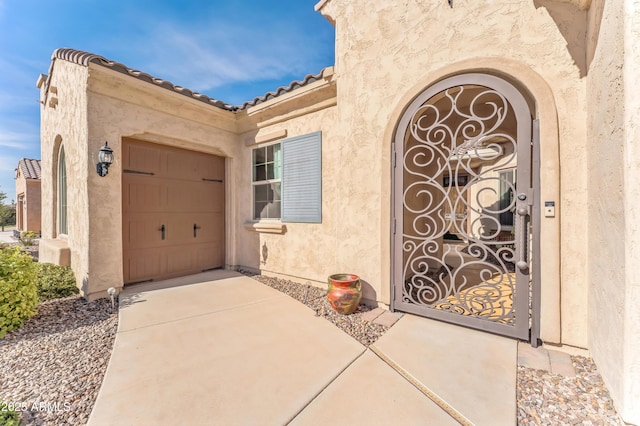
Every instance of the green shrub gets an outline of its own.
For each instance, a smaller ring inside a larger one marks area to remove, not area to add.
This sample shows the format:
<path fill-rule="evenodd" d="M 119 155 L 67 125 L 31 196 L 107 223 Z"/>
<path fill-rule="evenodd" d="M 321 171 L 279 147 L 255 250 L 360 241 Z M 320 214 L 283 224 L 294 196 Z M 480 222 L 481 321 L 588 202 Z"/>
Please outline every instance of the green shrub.
<path fill-rule="evenodd" d="M 7 426 L 19 426 L 21 423 L 21 419 L 20 414 L 13 409 L 9 404 L 3 403 L 0 399 L 0 425 Z"/>
<path fill-rule="evenodd" d="M 71 268 L 67 266 L 61 266 L 49 263 L 37 263 L 38 293 L 40 301 L 42 301 L 69 296 L 78 293 L 75 276 Z"/>
<path fill-rule="evenodd" d="M 36 265 L 29 254 L 21 252 L 17 246 L 0 248 L 0 339 L 8 332 L 19 327 L 29 318 L 35 314 L 38 301 L 38 295 L 36 282 L 37 278 Z"/>
<path fill-rule="evenodd" d="M 21 233 L 20 238 L 21 243 L 25 246 L 31 246 L 34 244 L 34 240 L 37 238 L 37 234 L 33 231 L 25 231 Z"/>

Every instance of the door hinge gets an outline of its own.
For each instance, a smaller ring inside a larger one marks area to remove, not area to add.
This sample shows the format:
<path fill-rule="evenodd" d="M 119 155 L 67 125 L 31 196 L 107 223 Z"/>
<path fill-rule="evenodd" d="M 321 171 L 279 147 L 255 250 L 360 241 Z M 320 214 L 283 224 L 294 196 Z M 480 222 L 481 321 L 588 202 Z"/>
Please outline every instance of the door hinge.
<path fill-rule="evenodd" d="M 392 231 L 395 236 L 396 232 L 396 220 L 394 217 L 393 221 L 393 225 L 392 229 L 393 227 Z"/>
<path fill-rule="evenodd" d="M 123 173 L 131 174 L 135 174 L 148 175 L 152 176 L 155 174 L 152 172 L 139 171 L 135 170 L 125 169 L 124 168 Z"/>

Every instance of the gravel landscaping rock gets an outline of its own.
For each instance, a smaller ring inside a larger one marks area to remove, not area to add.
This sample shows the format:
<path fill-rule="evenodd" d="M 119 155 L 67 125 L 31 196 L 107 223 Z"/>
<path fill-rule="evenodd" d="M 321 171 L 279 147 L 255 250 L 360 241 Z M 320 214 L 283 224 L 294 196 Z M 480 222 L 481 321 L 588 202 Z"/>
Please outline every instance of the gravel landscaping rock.
<path fill-rule="evenodd" d="M 109 361 L 117 329 L 117 309 L 112 309 L 110 300 L 104 299 L 89 303 L 77 296 L 40 303 L 37 316 L 32 318 L 21 328 L 7 334 L 0 342 L 0 399 L 20 410 L 25 425 L 75 425 L 86 424 L 94 404 Z M 576 373 L 576 377 L 567 377 L 522 366 L 518 366 L 517 389 L 518 425 L 623 425 L 616 413 L 609 395 L 593 361 L 587 357 L 571 356 Z M 375 308 L 362 305 L 352 315 L 340 315 L 332 310 L 326 298 L 326 291 L 317 287 L 240 271 L 247 275 L 300 301 L 366 346 L 371 345 L 390 328 L 367 321 L 364 314 Z"/>
<path fill-rule="evenodd" d="M 24 425 L 37 425 L 86 424 L 94 404 L 110 358 L 117 327 L 117 309 L 112 309 L 110 300 L 104 299 L 88 303 L 82 297 L 74 296 L 41 303 L 38 307 L 38 314 L 26 322 L 23 327 L 7 334 L 0 342 L 0 400 L 21 412 Z"/>
<path fill-rule="evenodd" d="M 612 401 L 593 360 L 583 356 L 572 356 L 571 360 L 576 372 L 576 377 L 568 377 L 518 365 L 517 384 L 518 425 L 624 425 L 617 414 Z"/>

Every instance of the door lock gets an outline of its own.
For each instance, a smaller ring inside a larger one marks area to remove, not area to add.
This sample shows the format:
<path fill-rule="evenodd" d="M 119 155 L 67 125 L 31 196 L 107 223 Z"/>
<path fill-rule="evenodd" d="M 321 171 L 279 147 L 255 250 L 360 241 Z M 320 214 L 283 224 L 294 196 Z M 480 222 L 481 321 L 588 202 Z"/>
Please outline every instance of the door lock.
<path fill-rule="evenodd" d="M 523 201 L 525 201 L 527 199 L 527 195 L 523 193 L 521 193 L 517 195 L 518 200 Z"/>

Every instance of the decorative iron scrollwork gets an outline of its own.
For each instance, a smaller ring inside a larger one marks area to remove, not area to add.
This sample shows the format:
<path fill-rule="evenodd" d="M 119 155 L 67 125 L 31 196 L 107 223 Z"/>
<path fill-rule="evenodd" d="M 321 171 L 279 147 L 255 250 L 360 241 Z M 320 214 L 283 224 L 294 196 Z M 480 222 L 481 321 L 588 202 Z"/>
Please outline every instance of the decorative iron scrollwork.
<path fill-rule="evenodd" d="M 433 308 L 510 324 L 514 321 L 512 298 L 515 293 L 516 227 L 523 226 L 511 219 L 516 205 L 515 195 L 516 185 L 514 175 L 504 171 L 515 169 L 517 152 L 514 114 L 507 100 L 497 91 L 482 86 L 466 85 L 450 88 L 434 96 L 417 109 L 411 117 L 405 137 L 403 164 L 404 191 L 403 196 L 403 302 L 425 305 Z M 444 243 L 452 238 L 455 242 Z"/>

